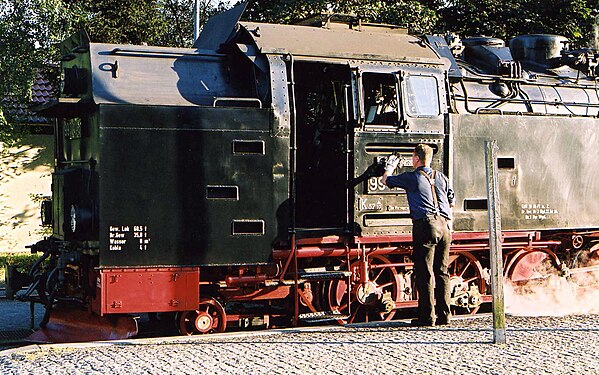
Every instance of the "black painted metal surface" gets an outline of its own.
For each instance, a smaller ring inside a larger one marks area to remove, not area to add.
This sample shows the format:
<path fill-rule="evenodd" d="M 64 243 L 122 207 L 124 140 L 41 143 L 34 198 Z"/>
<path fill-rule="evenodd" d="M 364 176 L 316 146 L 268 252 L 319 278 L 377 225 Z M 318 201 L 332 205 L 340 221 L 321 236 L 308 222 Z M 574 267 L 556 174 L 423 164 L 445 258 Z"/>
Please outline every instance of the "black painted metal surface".
<path fill-rule="evenodd" d="M 286 235 L 287 224 L 284 206 L 287 194 L 287 176 L 286 155 L 288 146 L 286 138 L 275 138 L 270 135 L 270 110 L 250 109 L 195 108 L 120 106 L 101 106 L 99 112 L 101 149 L 99 165 L 100 173 L 100 266 L 231 264 L 259 263 L 268 261 L 271 245 L 276 239 Z"/>

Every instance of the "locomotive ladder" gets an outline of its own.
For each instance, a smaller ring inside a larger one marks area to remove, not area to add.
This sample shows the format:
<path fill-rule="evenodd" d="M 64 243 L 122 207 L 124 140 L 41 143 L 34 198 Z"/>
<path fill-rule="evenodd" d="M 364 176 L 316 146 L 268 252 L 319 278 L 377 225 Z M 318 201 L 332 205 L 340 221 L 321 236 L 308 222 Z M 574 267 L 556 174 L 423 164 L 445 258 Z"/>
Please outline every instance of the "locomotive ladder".
<path fill-rule="evenodd" d="M 294 297 L 294 308 L 293 325 L 296 326 L 300 321 L 306 323 L 315 323 L 333 321 L 344 322 L 352 315 L 350 310 L 347 314 L 343 314 L 338 311 L 317 311 L 317 308 L 312 304 L 311 299 L 301 290 L 300 286 L 307 282 L 314 281 L 330 281 L 344 279 L 346 280 L 348 306 L 350 306 L 349 301 L 351 289 L 351 284 L 350 279 L 352 272 L 339 266 L 331 268 L 320 267 L 300 269 L 298 266 L 298 241 L 293 233 L 291 244 L 291 250 L 284 267 L 281 277 L 282 279 L 287 271 L 292 260 L 294 267 L 293 275 Z M 304 304 L 311 312 L 300 314 L 300 303 Z M 346 268 L 349 264 L 349 256 L 348 245 L 345 243 L 346 263 Z M 303 232 L 300 228 L 299 232 Z"/>
<path fill-rule="evenodd" d="M 300 314 L 298 310 L 298 320 L 307 323 L 315 323 L 331 321 L 343 321 L 349 318 L 350 315 L 343 314 L 337 311 L 316 311 L 316 309 L 304 294 L 301 289 L 297 288 L 296 292 L 302 299 L 307 306 L 312 312 Z M 298 270 L 298 282 L 317 281 L 337 280 L 342 279 L 347 279 L 348 290 L 350 288 L 349 279 L 352 273 L 348 270 L 343 270 L 336 268 L 332 270 L 328 270 L 324 268 L 316 268 L 312 269 L 308 269 Z"/>

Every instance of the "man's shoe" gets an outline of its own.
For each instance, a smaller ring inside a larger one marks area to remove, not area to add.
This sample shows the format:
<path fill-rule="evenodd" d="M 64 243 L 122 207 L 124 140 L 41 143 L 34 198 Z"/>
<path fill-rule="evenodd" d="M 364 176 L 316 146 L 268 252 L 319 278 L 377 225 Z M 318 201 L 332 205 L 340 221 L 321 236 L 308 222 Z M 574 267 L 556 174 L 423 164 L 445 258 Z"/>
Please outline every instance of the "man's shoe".
<path fill-rule="evenodd" d="M 449 325 L 451 320 L 451 315 L 447 316 L 438 316 L 435 321 L 436 325 Z"/>
<path fill-rule="evenodd" d="M 448 318 L 437 318 L 435 322 L 436 325 L 449 325 L 450 323 L 450 319 Z"/>
<path fill-rule="evenodd" d="M 431 327 L 435 326 L 435 322 L 433 321 L 429 321 L 417 319 L 412 319 L 411 322 L 411 326 L 416 327 Z"/>

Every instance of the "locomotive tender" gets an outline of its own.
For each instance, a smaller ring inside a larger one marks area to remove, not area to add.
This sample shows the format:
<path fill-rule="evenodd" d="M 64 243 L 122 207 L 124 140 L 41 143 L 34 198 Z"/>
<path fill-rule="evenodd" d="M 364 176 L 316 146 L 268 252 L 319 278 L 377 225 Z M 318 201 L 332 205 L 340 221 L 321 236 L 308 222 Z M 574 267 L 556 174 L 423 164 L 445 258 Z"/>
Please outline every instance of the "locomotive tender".
<path fill-rule="evenodd" d="M 417 296 L 412 286 L 411 223 L 405 191 L 385 187 L 379 178 L 384 158 L 396 152 L 408 160 L 416 144 L 428 143 L 435 151 L 432 167 L 448 174 L 456 193 L 451 256 L 452 305 L 455 313 L 473 312 L 490 299 L 487 281 L 488 253 L 486 184 L 483 153 L 484 140 L 497 139 L 505 268 L 506 278 L 519 283 L 581 266 L 597 253 L 599 176 L 594 165 L 599 159 L 599 101 L 597 51 L 568 51 L 566 38 L 549 35 L 526 35 L 511 40 L 508 48 L 502 40 L 482 37 L 459 40 L 449 37 L 408 35 L 402 28 L 322 18 L 309 25 L 280 25 L 238 21 L 245 7 L 241 5 L 210 19 L 192 49 L 90 43 L 84 32 L 62 43 L 63 86 L 60 99 L 40 111 L 56 119 L 56 166 L 52 186 L 52 200 L 43 206 L 45 224 L 53 226 L 53 235 L 33 246 L 33 251 L 42 251 L 50 266 L 32 270 L 37 277 L 34 287 L 48 310 L 38 340 L 56 340 L 49 331 L 61 329 L 59 315 L 80 318 L 73 305 L 112 321 L 107 338 L 135 335 L 132 314 L 173 312 L 181 334 L 217 332 L 236 326 L 291 324 L 325 319 L 350 322 L 391 319 L 399 309 L 417 306 Z"/>

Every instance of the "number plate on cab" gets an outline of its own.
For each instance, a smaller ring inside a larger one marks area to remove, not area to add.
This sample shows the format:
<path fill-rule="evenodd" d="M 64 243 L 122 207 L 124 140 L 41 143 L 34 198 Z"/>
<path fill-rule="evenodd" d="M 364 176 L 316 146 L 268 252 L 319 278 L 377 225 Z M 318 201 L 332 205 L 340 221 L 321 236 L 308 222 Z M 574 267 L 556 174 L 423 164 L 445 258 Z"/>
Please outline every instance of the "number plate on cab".
<path fill-rule="evenodd" d="M 385 185 L 382 181 L 382 177 L 371 177 L 367 182 L 367 189 L 366 194 L 395 194 L 404 193 L 403 189 L 395 188 L 390 188 Z"/>

